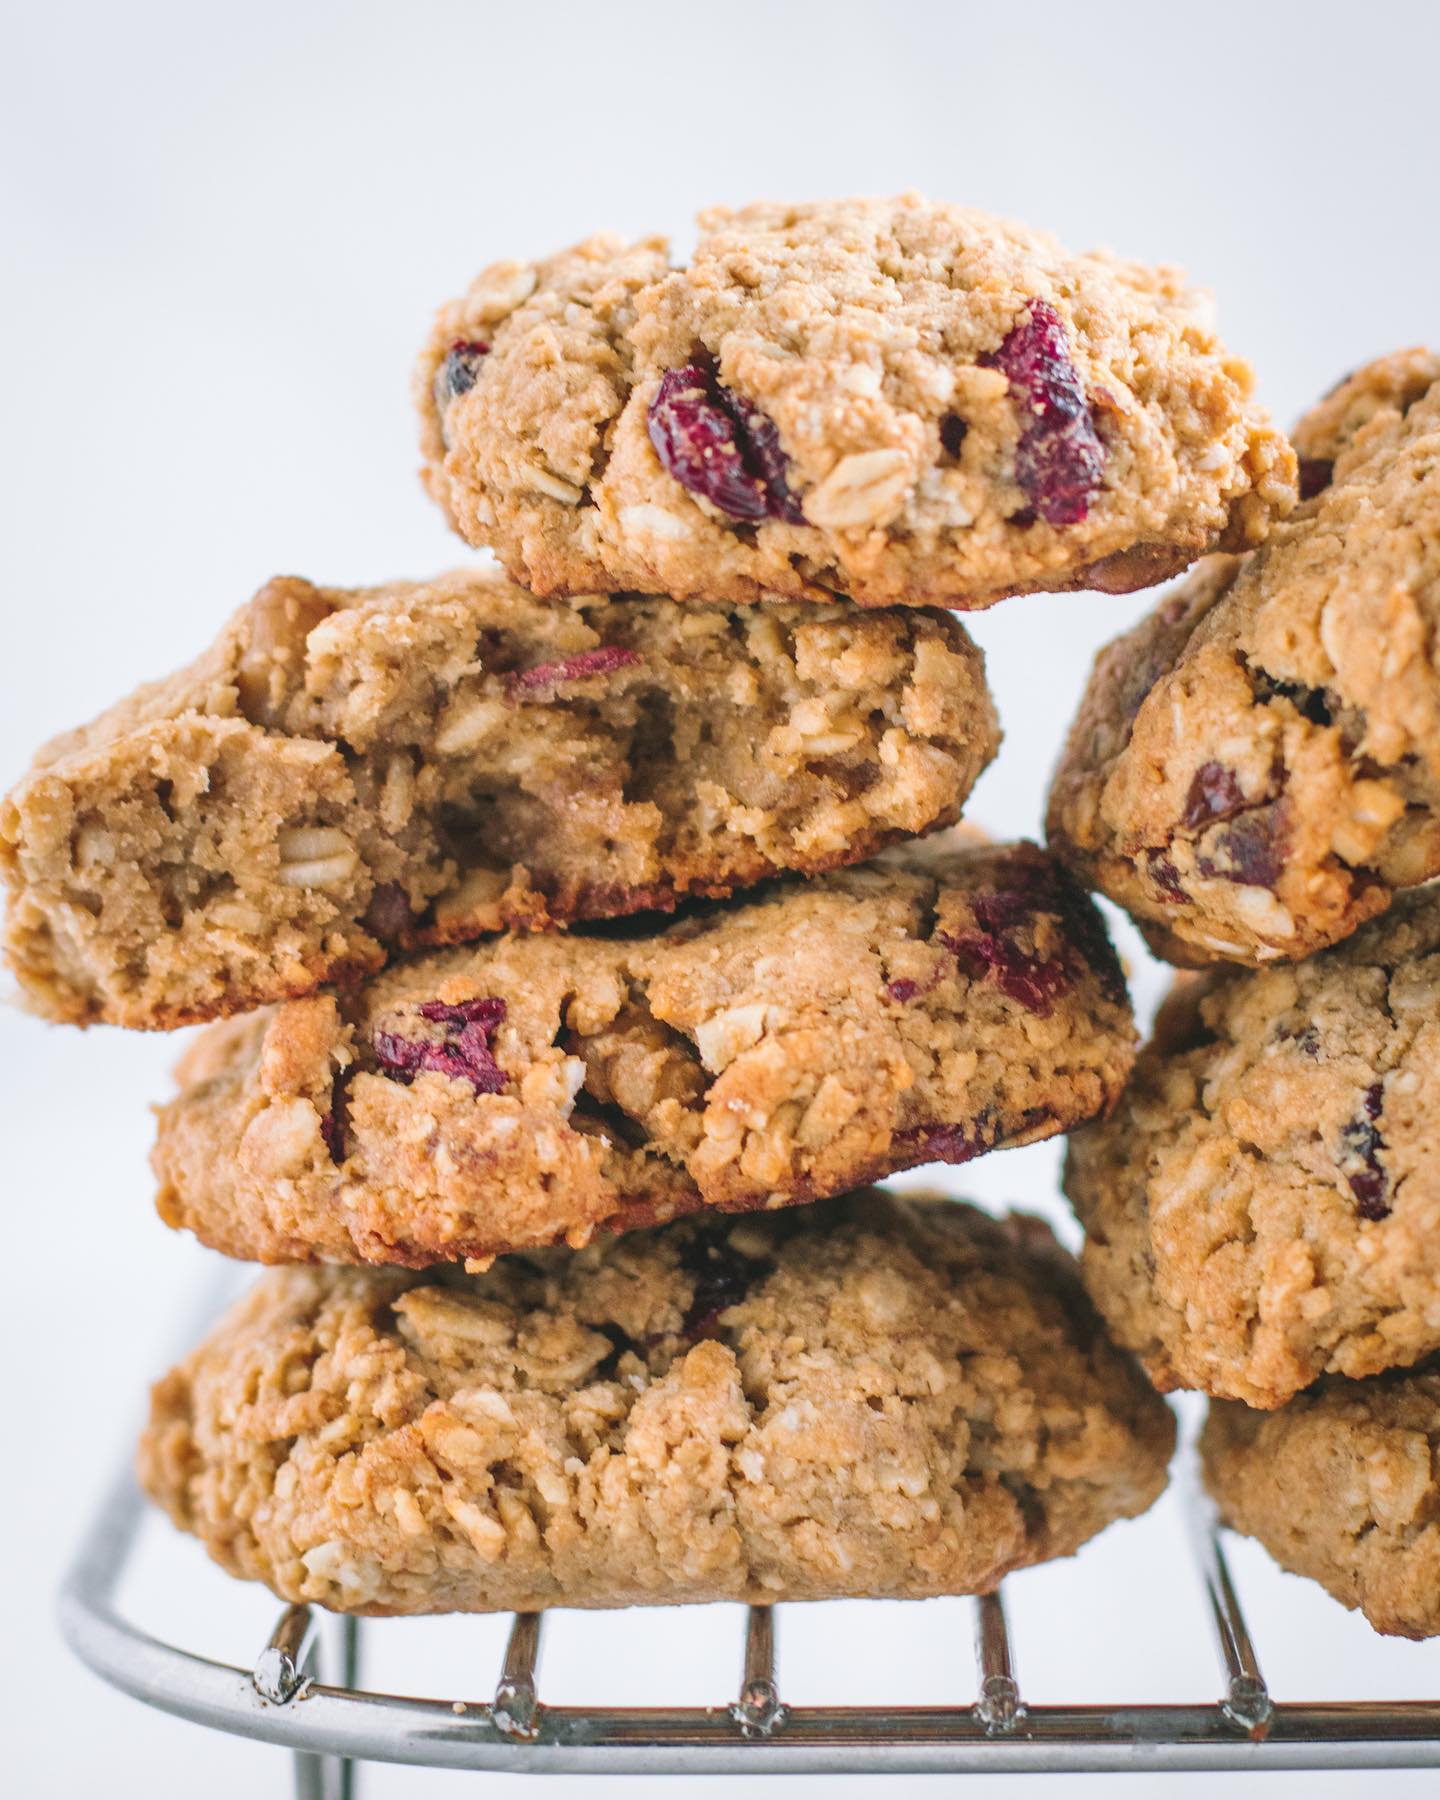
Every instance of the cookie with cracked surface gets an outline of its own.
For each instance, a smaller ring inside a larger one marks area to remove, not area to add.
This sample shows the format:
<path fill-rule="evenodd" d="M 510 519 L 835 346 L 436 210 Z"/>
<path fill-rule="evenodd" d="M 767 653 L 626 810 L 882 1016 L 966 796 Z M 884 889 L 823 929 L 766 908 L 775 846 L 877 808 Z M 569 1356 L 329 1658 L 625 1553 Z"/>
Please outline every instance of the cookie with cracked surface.
<path fill-rule="evenodd" d="M 1251 398 L 1252 374 L 1213 335 L 1204 303 L 1176 270 L 1064 251 L 1052 238 L 972 210 L 910 196 L 707 211 L 690 263 L 672 267 L 665 240 L 598 236 L 539 264 L 495 263 L 440 313 L 416 373 L 427 487 L 465 539 L 493 547 L 513 574 L 542 593 L 619 585 L 678 596 L 747 601 L 776 596 L 983 608 L 1012 593 L 1089 587 L 1124 593 L 1178 571 L 1207 549 L 1250 547 L 1294 501 L 1295 457 Z"/>
<path fill-rule="evenodd" d="M 155 1159 L 162 1216 L 228 1254 L 265 1261 L 364 1261 L 420 1266 L 629 1230 L 701 1208 L 736 1211 L 811 1200 L 922 1162 L 956 1162 L 1063 1131 L 1113 1105 L 1133 1061 L 1132 1022 L 1120 970 L 1089 899 L 1035 846 L 934 845 L 803 883 L 780 884 L 753 902 L 692 917 L 647 935 L 508 936 L 402 963 L 349 993 L 306 999 L 213 1027 L 183 1058 L 180 1095 L 160 1111 Z"/>
<path fill-rule="evenodd" d="M 504 1261 L 486 1275 L 333 1269 L 271 1271 L 198 1350 L 157 1385 L 139 1459 L 146 1490 L 232 1574 L 263 1581 L 281 1596 L 360 1614 L 394 1614 L 864 1596 L 914 1597 L 991 1591 L 1008 1571 L 1070 1553 L 1110 1522 L 1142 1513 L 1164 1488 L 1174 1422 L 1132 1361 L 1107 1342 L 1063 1254 L 1038 1220 L 996 1221 L 964 1205 L 865 1192 L 810 1208 L 734 1221 L 683 1221 L 656 1232 Z"/>
<path fill-rule="evenodd" d="M 332 590 L 289 578 L 270 582 L 196 663 L 50 746 L 0 809 L 0 871 L 10 886 L 7 954 L 33 1007 L 54 1018 L 164 1028 L 299 994 L 380 967 L 396 948 L 468 940 L 484 932 L 673 907 L 680 895 L 725 895 L 782 871 L 817 871 L 861 860 L 890 843 L 952 823 L 999 739 L 980 654 L 954 618 L 912 609 L 674 607 L 667 600 L 590 596 L 571 603 L 538 600 L 489 570 L 365 590 Z"/>
<path fill-rule="evenodd" d="M 1440 356 L 1413 350 L 1384 359 L 1347 379 L 1303 421 L 1296 434 L 1311 498 L 1252 555 L 1205 564 L 1140 625 L 1101 652 L 1057 772 L 1047 812 L 1050 843 L 1093 885 L 1131 912 L 1158 953 L 1180 963 L 1297 959 L 1340 940 L 1387 905 L 1395 891 L 1440 875 L 1440 667 L 1433 648 L 1440 630 Z"/>
<path fill-rule="evenodd" d="M 1235 1402 L 1213 1402 L 1199 1443 L 1206 1483 L 1228 1524 L 1259 1541 L 1282 1567 L 1317 1581 L 1347 1608 L 1359 1609 L 1378 1632 L 1415 1639 L 1440 1636 L 1440 1360 L 1419 1369 L 1356 1381 L 1329 1377 L 1275 1414 L 1259 1414 Z"/>
<path fill-rule="evenodd" d="M 1420 1361 L 1440 1345 L 1440 887 L 1409 894 L 1344 944 L 1303 963 L 1254 971 L 1226 969 L 1187 979 L 1162 1012 L 1155 1038 L 1141 1053 L 1130 1085 L 1110 1120 L 1077 1133 L 1070 1146 L 1065 1186 L 1088 1235 L 1081 1264 L 1088 1287 L 1119 1341 L 1137 1352 L 1161 1387 L 1190 1387 L 1272 1409 L 1329 1371 L 1357 1378 Z"/>

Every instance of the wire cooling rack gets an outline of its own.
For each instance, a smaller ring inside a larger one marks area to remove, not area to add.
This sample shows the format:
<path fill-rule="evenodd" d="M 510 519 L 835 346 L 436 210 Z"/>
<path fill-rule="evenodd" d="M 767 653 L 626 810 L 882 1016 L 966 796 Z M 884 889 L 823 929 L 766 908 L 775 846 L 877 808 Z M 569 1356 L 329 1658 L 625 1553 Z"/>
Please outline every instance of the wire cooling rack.
<path fill-rule="evenodd" d="M 1181 1469 L 1187 1527 L 1219 1653 L 1223 1690 L 1210 1704 L 1026 1705 L 1000 1592 L 974 1601 L 977 1690 L 952 1706 L 789 1706 L 776 1671 L 777 1607 L 749 1609 L 740 1653 L 741 1677 L 735 1698 L 705 1707 L 578 1707 L 546 1705 L 537 1684 L 544 1615 L 515 1614 L 493 1695 L 427 1699 L 370 1691 L 361 1682 L 362 1630 L 384 1631 L 386 1622 L 331 1618 L 303 1605 L 286 1607 L 250 1669 L 211 1660 L 150 1635 L 121 1614 L 116 1597 L 139 1538 L 147 1506 L 127 1468 L 94 1519 L 61 1592 L 60 1621 L 70 1647 L 95 1673 L 138 1699 L 200 1724 L 291 1749 L 298 1800 L 355 1800 L 361 1761 L 484 1771 L 615 1774 L 1108 1772 L 1440 1767 L 1440 1701 L 1282 1703 L 1271 1700 L 1234 1586 L 1213 1510 L 1200 1491 L 1192 1463 Z"/>

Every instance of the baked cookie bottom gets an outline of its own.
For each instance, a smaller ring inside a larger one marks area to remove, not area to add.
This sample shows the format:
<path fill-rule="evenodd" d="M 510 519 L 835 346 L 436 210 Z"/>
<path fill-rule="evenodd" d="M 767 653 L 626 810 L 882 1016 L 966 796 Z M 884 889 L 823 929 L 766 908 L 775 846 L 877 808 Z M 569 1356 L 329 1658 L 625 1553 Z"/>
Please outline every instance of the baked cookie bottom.
<path fill-rule="evenodd" d="M 145 1489 L 232 1574 L 263 1581 L 282 1597 L 368 1615 L 987 1592 L 1015 1568 L 1070 1553 L 1109 1522 L 1143 1512 L 1164 1488 L 1174 1421 L 1131 1361 L 1108 1344 L 1049 1230 L 1034 1220 L 995 1221 L 967 1207 L 867 1192 L 805 1209 L 732 1221 L 692 1221 L 571 1251 L 508 1259 L 485 1275 L 293 1268 L 269 1273 L 201 1348 L 157 1385 L 139 1462 Z"/>

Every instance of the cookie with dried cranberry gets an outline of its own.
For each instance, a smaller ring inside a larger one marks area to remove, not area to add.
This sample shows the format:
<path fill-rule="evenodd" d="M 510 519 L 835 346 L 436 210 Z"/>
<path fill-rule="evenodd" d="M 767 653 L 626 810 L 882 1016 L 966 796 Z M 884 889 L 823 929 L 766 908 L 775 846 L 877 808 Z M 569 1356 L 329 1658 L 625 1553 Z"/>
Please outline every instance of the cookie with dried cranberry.
<path fill-rule="evenodd" d="M 1041 1140 L 1102 1112 L 1115 1101 L 1133 1060 L 1133 1029 L 1123 981 L 1098 915 L 1082 892 L 1035 846 L 934 845 L 863 868 L 775 887 L 759 899 L 636 935 L 509 936 L 400 963 L 358 988 L 225 1022 L 197 1040 L 180 1066 L 181 1094 L 160 1111 L 155 1159 L 162 1216 L 230 1255 L 267 1261 L 344 1260 L 423 1266 L 629 1230 L 701 1208 L 734 1212 L 811 1200 L 922 1162 L 963 1162 L 997 1147 Z"/>
<path fill-rule="evenodd" d="M 1262 1414 L 1233 1402 L 1213 1402 L 1199 1442 L 1205 1481 L 1228 1525 L 1259 1540 L 1282 1567 L 1320 1582 L 1342 1605 L 1359 1610 L 1380 1633 L 1416 1639 L 1440 1637 L 1440 1359 L 1419 1368 L 1358 1381 L 1329 1377 L 1274 1414 Z"/>
<path fill-rule="evenodd" d="M 971 210 L 908 196 L 706 212 L 690 262 L 672 266 L 665 240 L 596 237 L 538 264 L 495 263 L 439 315 L 417 371 L 426 485 L 465 539 L 493 547 L 512 574 L 545 594 L 619 585 L 677 596 L 747 601 L 776 596 L 983 608 L 1012 593 L 1088 587 L 1123 593 L 1183 568 L 1204 550 L 1253 545 L 1294 501 L 1295 457 L 1252 399 L 1252 374 L 1215 337 L 1205 303 L 1176 270 L 1064 251 L 1052 238 Z"/>
<path fill-rule="evenodd" d="M 1185 979 L 1166 1007 L 1116 1112 L 1072 1139 L 1064 1186 L 1088 1234 L 1081 1267 L 1088 1287 L 1118 1340 L 1138 1353 L 1159 1386 L 1195 1388 L 1272 1409 L 1327 1372 L 1362 1377 L 1420 1361 L 1440 1343 L 1440 887 L 1406 895 L 1344 944 L 1297 965 L 1218 970 Z"/>
<path fill-rule="evenodd" d="M 591 595 L 573 603 L 539 600 L 487 570 L 349 592 L 289 578 L 270 582 L 197 662 L 46 748 L 0 810 L 0 871 L 10 888 L 5 945 L 33 1008 L 54 1018 L 164 1028 L 299 994 L 379 967 L 398 948 L 468 940 L 484 932 L 672 908 L 683 895 L 724 895 L 783 871 L 814 872 L 862 860 L 893 841 L 951 824 L 1000 738 L 979 652 L 955 619 L 935 611 L 794 606 L 677 608 L 665 600 Z"/>
<path fill-rule="evenodd" d="M 1174 1421 L 1131 1360 L 1106 1341 L 1066 1258 L 1038 1220 L 997 1221 L 954 1201 L 905 1201 L 871 1190 L 811 1208 L 732 1221 L 691 1221 L 570 1252 L 509 1258 L 486 1274 L 294 1268 L 269 1273 L 199 1349 L 156 1386 L 139 1460 L 144 1487 L 229 1572 L 338 1611 L 378 1615 L 873 1596 L 908 1598 L 991 1591 L 1008 1571 L 1069 1554 L 1112 1521 L 1141 1514 L 1164 1489 Z"/>
<path fill-rule="evenodd" d="M 1251 556 L 1206 563 L 1140 625 L 1101 652 L 1057 772 L 1047 812 L 1050 842 L 1088 882 L 1129 910 L 1159 953 L 1180 963 L 1295 959 L 1338 941 L 1388 905 L 1394 892 L 1440 875 L 1440 588 L 1440 356 L 1412 350 L 1384 359 L 1347 379 L 1302 422 L 1296 433 L 1309 500 Z"/>

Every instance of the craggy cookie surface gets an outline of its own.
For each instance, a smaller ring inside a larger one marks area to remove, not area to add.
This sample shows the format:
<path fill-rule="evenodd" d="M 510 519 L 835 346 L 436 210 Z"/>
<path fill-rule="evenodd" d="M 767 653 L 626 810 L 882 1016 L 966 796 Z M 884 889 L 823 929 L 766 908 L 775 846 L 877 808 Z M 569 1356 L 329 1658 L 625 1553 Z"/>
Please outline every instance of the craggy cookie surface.
<path fill-rule="evenodd" d="M 311 991 L 322 982 L 374 969 L 406 944 L 465 941 L 485 931 L 672 907 L 678 895 L 727 893 L 783 870 L 816 871 L 863 859 L 888 843 L 950 823 L 999 741 L 979 653 L 952 617 L 909 609 L 676 607 L 663 600 L 594 597 L 542 602 L 489 571 L 348 592 L 287 579 L 271 582 L 196 663 L 49 746 L 0 810 L 0 868 L 11 890 L 6 929 L 9 959 L 35 1009 L 61 1019 L 165 1027 Z"/>
<path fill-rule="evenodd" d="M 197 1352 L 157 1385 L 140 1461 L 146 1489 L 231 1572 L 337 1610 L 382 1614 L 872 1595 L 904 1598 L 991 1590 L 1008 1570 L 1070 1553 L 1110 1521 L 1142 1512 L 1164 1488 L 1174 1423 L 1132 1362 L 1106 1342 L 1064 1256 L 1037 1221 L 996 1222 L 958 1203 L 901 1201 L 869 1191 L 811 1208 L 735 1221 L 690 1221 L 569 1252 L 508 1259 L 485 1276 L 291 1268 L 270 1273 Z"/>
<path fill-rule="evenodd" d="M 672 268 L 665 241 L 597 237 L 539 264 L 496 263 L 440 313 L 417 373 L 427 487 L 468 541 L 492 546 L 513 574 L 542 593 L 619 586 L 674 595 L 744 601 L 773 596 L 984 607 L 1011 593 L 1087 586 L 1125 592 L 1177 571 L 1206 549 L 1249 547 L 1294 502 L 1294 454 L 1251 399 L 1251 371 L 1223 349 L 1206 320 L 1207 304 L 1178 274 L 1100 255 L 1071 256 L 1049 237 L 977 212 L 908 197 L 706 212 L 693 258 Z"/>
<path fill-rule="evenodd" d="M 1440 1344 L 1440 888 L 1403 896 L 1346 943 L 1302 964 L 1212 973 L 1184 985 L 1166 1008 L 1114 1116 L 1072 1139 L 1065 1187 L 1088 1233 L 1082 1266 L 1087 1285 L 1119 1341 L 1138 1352 L 1159 1385 L 1195 1387 L 1263 1408 L 1276 1407 L 1328 1370 L 1359 1377 L 1419 1361 Z"/>
<path fill-rule="evenodd" d="M 1234 1402 L 1213 1402 L 1200 1442 L 1206 1482 L 1228 1524 L 1258 1539 L 1283 1567 L 1318 1581 L 1347 1607 L 1360 1609 L 1378 1632 L 1419 1639 L 1440 1636 L 1440 1362 L 1419 1370 L 1358 1381 L 1330 1377 L 1276 1413 L 1262 1415 Z"/>
<path fill-rule="evenodd" d="M 1416 350 L 1384 359 L 1349 378 L 1303 421 L 1296 434 L 1310 499 L 1251 556 L 1206 564 L 1141 625 L 1101 653 L 1058 771 L 1049 806 L 1050 841 L 1090 882 L 1133 913 L 1158 952 L 1182 963 L 1299 958 L 1340 939 L 1387 905 L 1393 892 L 1440 874 L 1440 357 Z"/>
<path fill-rule="evenodd" d="M 509 936 L 399 964 L 352 992 L 303 1000 L 212 1028 L 184 1058 L 179 1096 L 161 1111 L 155 1158 L 162 1216 L 231 1255 L 268 1261 L 361 1260 L 418 1266 L 630 1229 L 702 1207 L 739 1211 L 812 1199 L 921 1162 L 962 1162 L 992 1148 L 1042 1139 L 1095 1116 L 1115 1101 L 1133 1060 L 1132 1024 L 1122 978 L 1097 914 L 1081 891 L 1035 846 L 953 848 L 939 843 L 874 865 L 773 888 L 757 901 L 678 922 L 658 935 Z"/>

